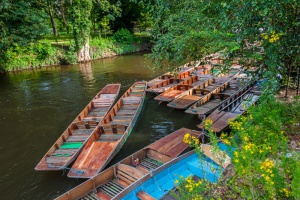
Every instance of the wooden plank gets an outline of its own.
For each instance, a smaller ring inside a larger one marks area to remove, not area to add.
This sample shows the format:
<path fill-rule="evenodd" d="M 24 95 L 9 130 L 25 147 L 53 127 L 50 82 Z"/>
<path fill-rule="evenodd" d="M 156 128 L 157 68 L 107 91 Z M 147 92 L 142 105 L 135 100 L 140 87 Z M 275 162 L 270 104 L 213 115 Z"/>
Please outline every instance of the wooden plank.
<path fill-rule="evenodd" d="M 218 133 L 222 131 L 228 127 L 229 123 L 228 121 L 232 119 L 234 119 L 240 114 L 236 113 L 226 112 L 223 116 L 217 119 L 212 125 L 211 129 L 217 133 Z"/>
<path fill-rule="evenodd" d="M 107 141 L 120 140 L 122 136 L 121 134 L 101 134 L 100 136 L 100 140 L 101 140 L 104 141 L 102 140 Z"/>
<path fill-rule="evenodd" d="M 149 194 L 142 190 L 136 194 L 137 197 L 142 200 L 155 200 L 157 199 L 153 197 Z"/>
<path fill-rule="evenodd" d="M 131 166 L 123 164 L 118 164 L 117 167 L 117 169 L 127 174 L 135 179 L 138 179 L 142 177 L 143 175 L 144 177 L 144 173 L 141 172 L 135 168 Z"/>
<path fill-rule="evenodd" d="M 51 157 L 47 157 L 46 160 L 47 163 L 64 163 L 71 159 L 71 157 L 67 156 L 60 156 L 62 157 L 58 156 L 49 156 Z"/>
<path fill-rule="evenodd" d="M 218 151 L 214 152 L 212 151 L 212 147 L 211 145 L 203 144 L 202 143 L 201 148 L 204 155 L 205 155 L 214 161 L 219 165 L 225 168 L 231 163 L 231 159 L 225 151 Z"/>
<path fill-rule="evenodd" d="M 89 136 L 90 135 L 82 135 L 84 136 L 78 135 L 73 135 L 69 137 L 68 136 L 67 142 L 82 142 L 86 140 Z"/>
<path fill-rule="evenodd" d="M 104 192 L 100 190 L 97 192 L 97 197 L 101 199 L 102 200 L 111 200 L 111 197 L 107 194 Z"/>

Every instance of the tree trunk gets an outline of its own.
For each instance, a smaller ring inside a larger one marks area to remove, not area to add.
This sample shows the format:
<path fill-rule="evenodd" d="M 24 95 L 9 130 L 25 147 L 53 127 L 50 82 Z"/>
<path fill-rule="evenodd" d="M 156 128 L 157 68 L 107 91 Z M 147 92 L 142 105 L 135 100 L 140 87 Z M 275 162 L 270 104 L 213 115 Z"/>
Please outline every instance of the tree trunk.
<path fill-rule="evenodd" d="M 88 38 L 85 44 L 82 48 L 78 53 L 78 62 L 85 62 L 90 60 L 90 55 L 89 51 L 90 47 L 89 45 L 89 41 Z"/>
<path fill-rule="evenodd" d="M 52 11 L 50 7 L 49 6 L 48 11 L 51 21 L 53 32 L 54 37 L 57 37 L 58 34 L 56 25 Z"/>
<path fill-rule="evenodd" d="M 69 28 L 66 20 L 65 13 L 66 9 L 65 8 L 62 0 L 60 2 L 60 9 L 63 22 L 64 25 L 68 34 L 69 34 Z"/>

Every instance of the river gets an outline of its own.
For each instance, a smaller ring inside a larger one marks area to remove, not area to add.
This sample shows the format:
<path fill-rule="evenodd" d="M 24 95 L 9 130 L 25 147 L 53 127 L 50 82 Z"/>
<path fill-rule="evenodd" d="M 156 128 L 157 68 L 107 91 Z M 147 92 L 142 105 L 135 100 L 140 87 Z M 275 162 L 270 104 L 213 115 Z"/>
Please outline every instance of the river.
<path fill-rule="evenodd" d="M 24 199 L 29 200 L 52 199 L 83 182 L 83 179 L 69 179 L 63 171 L 53 172 L 38 172 L 33 169 L 38 162 L 77 115 L 95 95 L 99 91 L 108 83 L 122 83 L 120 96 L 136 81 L 149 80 L 163 73 L 162 71 L 151 71 L 146 65 L 150 65 L 142 54 L 135 54 L 94 61 L 88 64 L 50 67 L 43 69 L 4 74 L 0 74 L 0 187 L 1 199 L 5 200 Z M 113 164 L 151 143 L 182 127 L 195 129 L 199 121 L 195 116 L 186 114 L 182 111 L 170 109 L 164 104 L 159 104 L 152 97 L 148 96 L 138 121 L 131 134 L 121 150 L 109 165 Z"/>

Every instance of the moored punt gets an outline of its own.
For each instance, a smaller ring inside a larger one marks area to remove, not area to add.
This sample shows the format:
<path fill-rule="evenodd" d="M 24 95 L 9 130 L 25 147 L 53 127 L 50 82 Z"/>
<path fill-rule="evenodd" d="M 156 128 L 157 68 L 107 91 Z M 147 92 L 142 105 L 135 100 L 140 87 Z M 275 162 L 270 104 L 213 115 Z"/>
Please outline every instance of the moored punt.
<path fill-rule="evenodd" d="M 40 171 L 62 170 L 64 169 L 75 160 L 78 155 L 97 126 L 102 120 L 108 112 L 112 106 L 116 99 L 119 93 L 120 88 L 121 84 L 108 84 L 99 92 L 81 112 L 76 118 L 68 127 L 49 150 L 40 161 L 35 168 L 35 170 Z"/>
<path fill-rule="evenodd" d="M 165 195 L 171 190 L 176 187 L 175 181 L 183 178 L 192 177 L 198 179 L 204 179 L 214 183 L 218 180 L 220 175 L 223 173 L 224 169 L 211 159 L 203 152 L 204 155 L 200 157 L 193 150 L 187 153 L 174 159 L 162 166 L 152 171 L 151 175 L 146 175 L 142 177 L 135 183 L 131 185 L 118 195 L 115 199 L 129 200 L 148 199 L 158 199 L 167 198 Z M 230 162 L 230 158 L 228 157 L 227 153 L 222 151 L 221 155 L 225 155 L 225 159 L 229 159 L 224 161 L 228 165 Z M 211 147 L 207 148 L 211 150 Z"/>
<path fill-rule="evenodd" d="M 212 124 L 210 128 L 213 132 L 219 133 L 225 130 L 229 127 L 229 121 L 232 120 L 236 119 L 238 116 L 244 114 L 248 107 L 249 107 L 255 103 L 258 100 L 262 93 L 256 83 L 253 83 L 246 86 L 241 90 L 228 98 L 224 101 L 222 103 L 218 108 L 207 117 L 208 118 L 212 120 Z M 201 122 L 197 127 L 201 129 L 205 128 L 204 127 L 204 122 Z"/>
<path fill-rule="evenodd" d="M 185 73 L 185 72 L 190 70 L 194 68 L 192 67 L 197 67 L 200 63 L 200 62 L 198 61 L 194 62 L 188 63 L 178 68 L 180 69 L 177 76 L 175 76 L 175 73 L 168 72 L 153 79 L 147 82 L 147 86 L 148 88 L 151 87 L 171 78 L 179 79 L 184 78 L 185 78 L 187 73 Z"/>
<path fill-rule="evenodd" d="M 120 149 L 124 143 L 131 132 L 141 111 L 142 107 L 144 103 L 145 97 L 146 82 L 137 82 L 132 85 L 118 101 L 97 127 L 90 138 L 75 162 L 72 167 L 68 174 L 68 177 L 75 178 L 90 178 L 94 176 L 102 170 L 107 165 Z"/>
<path fill-rule="evenodd" d="M 182 128 L 174 132 L 155 142 L 131 155 L 114 165 L 105 170 L 91 179 L 88 180 L 57 198 L 57 200 L 87 199 L 91 198 L 98 199 L 113 199 L 130 185 L 140 178 L 148 174 L 153 170 L 163 165 L 176 157 L 185 151 L 189 146 L 183 142 L 184 134 L 189 133 L 199 139 L 201 132 L 191 130 L 186 128 Z"/>
<path fill-rule="evenodd" d="M 193 74 L 194 75 L 198 76 L 209 73 L 211 68 L 207 65 L 203 66 L 200 66 L 188 68 L 190 69 L 188 70 L 178 74 L 179 75 L 175 77 L 177 78 L 171 78 L 163 81 L 157 84 L 154 84 L 145 91 L 157 94 L 163 93 L 164 92 L 170 88 L 187 80 L 192 79 Z"/>
<path fill-rule="evenodd" d="M 147 82 L 147 86 L 150 87 L 157 84 L 162 82 L 168 79 L 176 77 L 173 75 L 175 74 L 173 74 L 169 72 L 166 73 L 155 78 Z"/>
<path fill-rule="evenodd" d="M 172 108 L 179 109 L 185 109 L 192 105 L 193 103 L 195 106 L 196 102 L 200 101 L 207 96 L 211 94 L 219 92 L 224 90 L 228 87 L 229 83 L 229 81 L 235 76 L 232 74 L 228 74 L 220 77 L 216 77 L 212 78 L 205 82 L 199 85 L 194 87 L 187 92 L 177 98 L 171 102 L 167 104 L 167 106 Z"/>
<path fill-rule="evenodd" d="M 226 99 L 241 89 L 242 85 L 241 81 L 240 83 L 234 76 L 232 78 L 226 79 L 228 80 L 222 83 L 221 81 L 219 87 L 212 88 L 212 90 L 207 90 L 205 94 L 205 92 L 203 92 L 203 96 L 185 111 L 186 113 L 191 114 L 202 116 L 203 116 L 207 115 L 211 113 Z"/>
<path fill-rule="evenodd" d="M 167 90 L 156 97 L 153 99 L 160 101 L 166 101 L 168 102 L 173 100 L 183 95 L 188 92 L 188 91 L 201 84 L 201 83 L 205 83 L 212 75 L 203 77 L 193 75 L 191 78 L 184 81 L 179 84 L 172 87 Z"/>

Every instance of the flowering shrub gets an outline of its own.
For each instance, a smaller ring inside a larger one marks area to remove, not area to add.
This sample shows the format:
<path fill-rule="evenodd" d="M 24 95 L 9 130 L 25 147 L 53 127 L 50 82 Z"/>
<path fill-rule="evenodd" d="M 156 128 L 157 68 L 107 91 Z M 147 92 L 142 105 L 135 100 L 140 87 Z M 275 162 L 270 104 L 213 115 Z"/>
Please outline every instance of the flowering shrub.
<path fill-rule="evenodd" d="M 200 199 L 204 198 L 209 199 L 280 199 L 300 199 L 300 162 L 299 164 L 300 154 L 296 150 L 288 146 L 289 137 L 299 135 L 300 109 L 300 102 L 298 101 L 289 104 L 278 102 L 274 97 L 269 97 L 261 100 L 260 104 L 248 110 L 247 115 L 239 117 L 237 120 L 229 122 L 231 129 L 231 134 L 221 133 L 219 138 L 210 129 L 212 122 L 209 118 L 204 122 L 205 128 L 208 132 L 214 149 L 218 140 L 222 140 L 225 144 L 233 146 L 232 159 L 233 169 L 230 178 L 220 180 L 223 184 L 197 184 L 192 182 L 188 179 L 182 182 L 179 188 L 181 193 L 189 191 L 194 194 L 197 190 Z M 201 157 L 201 148 L 199 148 L 200 143 L 193 141 L 196 139 L 187 134 L 183 140 L 196 149 Z M 183 197 L 179 199 L 193 199 L 195 195 L 188 198 Z M 209 191 L 220 191 L 213 194 Z"/>

